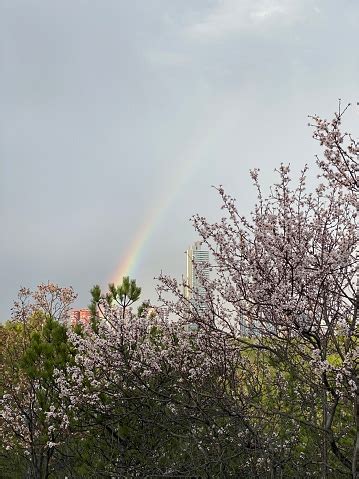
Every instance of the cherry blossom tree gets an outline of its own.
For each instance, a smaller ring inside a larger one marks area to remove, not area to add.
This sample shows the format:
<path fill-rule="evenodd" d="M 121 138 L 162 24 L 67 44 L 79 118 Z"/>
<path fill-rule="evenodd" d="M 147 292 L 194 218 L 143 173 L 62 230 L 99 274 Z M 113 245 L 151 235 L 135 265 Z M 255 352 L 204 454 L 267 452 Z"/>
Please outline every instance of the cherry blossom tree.
<path fill-rule="evenodd" d="M 292 186 L 290 167 L 282 164 L 278 170 L 278 180 L 266 197 L 259 182 L 259 170 L 252 170 L 251 176 L 258 193 L 258 200 L 253 212 L 247 217 L 239 212 L 234 198 L 227 194 L 221 186 L 217 188 L 225 214 L 219 222 L 211 223 L 204 217 L 197 215 L 193 218 L 194 227 L 211 252 L 213 259 L 211 279 L 201 278 L 205 291 L 206 308 L 196 309 L 195 303 L 182 294 L 182 285 L 170 278 L 162 275 L 159 290 L 162 299 L 184 324 L 197 324 L 200 331 L 230 339 L 240 353 L 244 351 L 262 352 L 262 361 L 270 361 L 275 367 L 263 383 L 277 404 L 261 401 L 260 410 L 263 417 L 275 421 L 284 416 L 293 422 L 293 427 L 289 429 L 287 441 L 297 427 L 302 438 L 304 429 L 315 435 L 322 446 L 310 460 L 315 475 L 321 470 L 322 477 L 357 477 L 359 465 L 358 344 L 358 229 L 357 225 L 358 205 L 358 160 L 359 144 L 351 135 L 342 132 L 343 111 L 339 111 L 331 122 L 315 116 L 311 117 L 314 128 L 314 137 L 324 149 L 323 159 L 317 159 L 321 183 L 311 192 L 306 189 L 307 166 L 301 173 L 297 186 Z M 293 386 L 290 411 L 281 401 L 278 380 L 288 388 L 288 380 Z"/>
<path fill-rule="evenodd" d="M 194 332 L 183 327 L 181 322 L 169 321 L 150 308 L 147 314 L 136 315 L 129 310 L 124 314 L 122 301 L 118 305 L 97 289 L 92 292 L 99 322 L 93 327 L 88 327 L 80 333 L 68 333 L 77 353 L 73 364 L 64 371 L 57 371 L 57 383 L 64 410 L 69 411 L 78 418 L 77 425 L 86 438 L 97 437 L 98 441 L 91 448 L 92 469 L 95 463 L 100 474 L 134 477 L 152 474 L 200 474 L 204 477 L 233 477 L 239 470 L 251 477 L 262 477 L 268 467 L 268 457 L 271 446 L 269 439 L 259 432 L 258 421 L 251 419 L 255 412 L 252 406 L 259 394 L 258 373 L 265 374 L 266 365 L 254 364 L 232 344 L 232 339 L 222 335 L 210 335 L 204 330 Z"/>
<path fill-rule="evenodd" d="M 57 393 L 53 377 L 54 368 L 64 368 L 73 355 L 67 341 L 67 328 L 61 321 L 65 320 L 70 306 L 76 296 L 71 288 L 63 288 L 51 283 L 41 285 L 33 292 L 26 288 L 22 288 L 14 305 L 12 320 L 2 329 L 2 349 L 0 381 L 0 439 L 9 457 L 15 459 L 25 475 L 32 478 L 49 478 L 56 455 L 57 446 L 61 443 L 68 427 L 68 418 L 57 398 Z"/>

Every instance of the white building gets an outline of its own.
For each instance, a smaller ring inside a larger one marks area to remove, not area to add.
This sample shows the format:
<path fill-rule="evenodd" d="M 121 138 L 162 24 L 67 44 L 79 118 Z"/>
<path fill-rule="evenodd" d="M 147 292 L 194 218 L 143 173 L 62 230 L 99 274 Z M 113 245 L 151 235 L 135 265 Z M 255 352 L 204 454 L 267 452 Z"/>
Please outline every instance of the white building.
<path fill-rule="evenodd" d="M 191 299 L 196 302 L 201 300 L 205 293 L 204 281 L 209 278 L 209 251 L 203 247 L 201 242 L 197 241 L 186 250 L 186 276 L 185 281 L 184 294 L 187 299 Z"/>

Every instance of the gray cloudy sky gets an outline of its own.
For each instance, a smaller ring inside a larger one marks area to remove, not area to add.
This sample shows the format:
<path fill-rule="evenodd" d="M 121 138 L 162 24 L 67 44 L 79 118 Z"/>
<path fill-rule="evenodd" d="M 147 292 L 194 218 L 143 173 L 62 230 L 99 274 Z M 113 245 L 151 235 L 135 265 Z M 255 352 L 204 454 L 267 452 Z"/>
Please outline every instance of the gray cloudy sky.
<path fill-rule="evenodd" d="M 138 259 L 131 273 L 144 288 L 144 298 L 154 298 L 154 277 L 162 270 L 179 278 L 185 267 L 184 249 L 196 238 L 188 219 L 197 212 L 216 218 L 220 216 L 219 202 L 211 186 L 220 184 L 237 197 L 243 212 L 251 209 L 253 194 L 248 169 L 257 166 L 267 184 L 275 178 L 273 170 L 281 161 L 288 162 L 297 170 L 306 162 L 311 163 L 319 148 L 311 138 L 307 115 L 313 113 L 330 116 L 335 109 L 339 97 L 354 103 L 358 100 L 359 68 L 358 48 L 359 4 L 356 0 L 5 0 L 0 0 L 0 210 L 2 229 L 0 318 L 8 319 L 12 301 L 21 285 L 32 287 L 41 282 L 53 281 L 65 286 L 72 285 L 79 294 L 78 305 L 88 305 L 90 287 L 95 283 L 106 285 L 133 245 L 139 230 L 148 224 Z M 358 114 L 352 117 L 353 130 L 357 127 Z"/>

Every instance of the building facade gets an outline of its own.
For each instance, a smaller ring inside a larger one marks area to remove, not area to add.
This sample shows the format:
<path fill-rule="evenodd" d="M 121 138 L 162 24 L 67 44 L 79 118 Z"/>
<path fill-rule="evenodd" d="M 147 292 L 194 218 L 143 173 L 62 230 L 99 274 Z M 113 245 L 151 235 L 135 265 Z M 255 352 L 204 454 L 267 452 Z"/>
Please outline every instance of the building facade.
<path fill-rule="evenodd" d="M 79 323 L 82 324 L 89 324 L 91 319 L 91 314 L 90 310 L 86 308 L 81 308 L 83 309 L 74 309 L 70 310 L 69 315 L 69 321 L 72 326 L 73 326 Z"/>
<path fill-rule="evenodd" d="M 204 283 L 209 277 L 209 251 L 204 247 L 200 241 L 197 241 L 186 250 L 186 275 L 184 289 L 184 295 L 187 299 L 192 300 L 195 304 L 204 302 L 205 290 Z"/>

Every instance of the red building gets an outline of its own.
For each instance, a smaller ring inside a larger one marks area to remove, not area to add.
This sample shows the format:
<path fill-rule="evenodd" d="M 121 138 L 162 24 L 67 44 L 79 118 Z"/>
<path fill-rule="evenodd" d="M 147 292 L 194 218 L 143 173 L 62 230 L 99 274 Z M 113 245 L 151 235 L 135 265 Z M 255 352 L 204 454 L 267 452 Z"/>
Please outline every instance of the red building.
<path fill-rule="evenodd" d="M 69 314 L 69 320 L 71 324 L 73 326 L 79 323 L 85 324 L 89 324 L 91 317 L 91 313 L 89 309 L 85 308 L 81 309 L 72 309 Z"/>

